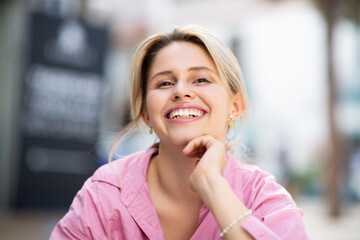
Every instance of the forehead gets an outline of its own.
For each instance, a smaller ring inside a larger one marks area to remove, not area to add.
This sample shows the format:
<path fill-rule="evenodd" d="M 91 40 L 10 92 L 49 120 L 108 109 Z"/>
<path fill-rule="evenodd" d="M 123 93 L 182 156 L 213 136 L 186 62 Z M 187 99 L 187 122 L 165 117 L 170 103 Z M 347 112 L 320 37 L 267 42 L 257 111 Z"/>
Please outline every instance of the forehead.
<path fill-rule="evenodd" d="M 218 72 L 215 64 L 209 53 L 200 46 L 190 42 L 182 41 L 176 41 L 160 50 L 155 57 L 150 70 L 150 77 L 154 74 L 159 71 L 164 71 L 176 69 L 179 70 L 183 70 L 198 66 L 205 66 L 209 68 L 215 72 Z"/>

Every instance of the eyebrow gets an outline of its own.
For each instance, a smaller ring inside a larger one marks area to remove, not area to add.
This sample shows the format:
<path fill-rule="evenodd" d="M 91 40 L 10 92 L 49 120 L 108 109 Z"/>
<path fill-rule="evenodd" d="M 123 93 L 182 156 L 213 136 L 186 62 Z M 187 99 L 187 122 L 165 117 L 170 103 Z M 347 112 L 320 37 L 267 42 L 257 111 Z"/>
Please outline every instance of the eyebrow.
<path fill-rule="evenodd" d="M 197 67 L 192 67 L 187 70 L 190 71 L 203 71 L 201 70 L 209 71 L 215 73 L 214 70 L 211 69 L 211 68 L 204 66 L 195 66 Z"/>
<path fill-rule="evenodd" d="M 205 66 L 194 66 L 196 67 L 192 67 L 188 69 L 188 71 L 193 72 L 205 70 L 205 71 L 209 71 L 213 73 L 216 73 L 213 70 Z M 150 80 L 153 79 L 158 76 L 164 75 L 168 75 L 174 73 L 171 71 L 168 70 L 164 71 L 158 72 L 152 76 Z"/>
<path fill-rule="evenodd" d="M 167 75 L 172 74 L 172 71 L 160 71 L 162 72 L 158 72 L 151 77 L 150 80 L 154 79 L 155 77 L 163 75 Z"/>

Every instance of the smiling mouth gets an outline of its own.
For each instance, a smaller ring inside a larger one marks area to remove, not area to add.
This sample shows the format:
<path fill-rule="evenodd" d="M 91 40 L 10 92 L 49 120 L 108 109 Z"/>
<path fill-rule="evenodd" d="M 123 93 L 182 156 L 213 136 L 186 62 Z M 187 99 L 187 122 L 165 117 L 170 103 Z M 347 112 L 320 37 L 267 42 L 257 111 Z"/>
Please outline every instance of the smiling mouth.
<path fill-rule="evenodd" d="M 168 118 L 171 119 L 186 119 L 200 117 L 206 113 L 203 110 L 190 108 L 185 108 L 183 109 L 177 109 L 172 111 L 168 114 Z"/>

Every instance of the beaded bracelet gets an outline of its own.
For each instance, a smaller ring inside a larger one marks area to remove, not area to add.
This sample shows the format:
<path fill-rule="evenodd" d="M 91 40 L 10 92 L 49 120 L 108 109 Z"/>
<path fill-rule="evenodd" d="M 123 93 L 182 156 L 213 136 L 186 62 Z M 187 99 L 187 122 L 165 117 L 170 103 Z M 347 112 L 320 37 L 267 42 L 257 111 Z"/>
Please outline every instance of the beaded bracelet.
<path fill-rule="evenodd" d="M 220 237 L 223 237 L 231 227 L 237 223 L 237 222 L 246 217 L 249 215 L 253 214 L 252 213 L 251 209 L 249 209 L 233 221 L 225 228 L 223 230 L 220 234 Z"/>

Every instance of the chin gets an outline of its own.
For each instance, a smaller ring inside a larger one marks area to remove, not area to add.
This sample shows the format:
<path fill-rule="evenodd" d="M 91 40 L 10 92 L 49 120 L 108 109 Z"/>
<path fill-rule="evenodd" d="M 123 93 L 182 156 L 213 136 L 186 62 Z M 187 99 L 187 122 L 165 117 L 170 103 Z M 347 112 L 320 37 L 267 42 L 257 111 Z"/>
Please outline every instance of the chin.
<path fill-rule="evenodd" d="M 197 137 L 209 134 L 210 133 L 200 132 L 195 132 L 193 131 L 189 133 L 185 131 L 182 132 L 177 134 L 172 134 L 167 140 L 171 145 L 185 147 L 189 142 Z"/>
<path fill-rule="evenodd" d="M 195 137 L 190 136 L 186 137 L 182 136 L 183 137 L 179 137 L 175 139 L 168 139 L 171 141 L 169 141 L 171 145 L 181 147 L 185 147 L 189 142 L 195 138 Z"/>

